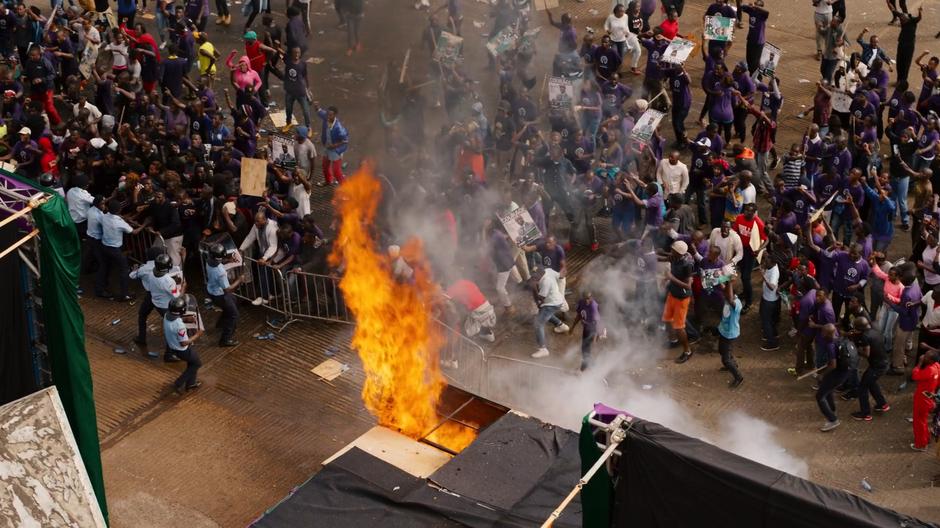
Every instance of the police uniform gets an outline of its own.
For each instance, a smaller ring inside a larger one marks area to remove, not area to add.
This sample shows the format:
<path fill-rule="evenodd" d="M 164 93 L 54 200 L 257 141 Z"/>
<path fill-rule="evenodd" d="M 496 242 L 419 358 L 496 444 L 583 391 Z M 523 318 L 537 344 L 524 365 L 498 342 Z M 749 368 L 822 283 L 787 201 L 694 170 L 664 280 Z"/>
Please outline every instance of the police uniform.
<path fill-rule="evenodd" d="M 238 310 L 234 295 L 226 290 L 230 285 L 225 267 L 220 261 L 210 259 L 206 264 L 206 273 L 207 291 L 214 304 L 222 310 L 222 314 L 217 325 L 221 328 L 220 345 L 233 340 L 238 316 Z"/>
<path fill-rule="evenodd" d="M 167 312 L 164 317 L 163 324 L 164 335 L 166 342 L 166 358 L 174 355 L 187 363 L 186 368 L 173 384 L 175 388 L 180 391 L 194 387 L 197 382 L 197 373 L 202 364 L 198 355 L 192 346 L 185 346 L 181 343 L 189 339 L 188 332 L 182 317 L 173 313 Z"/>
<path fill-rule="evenodd" d="M 143 272 L 138 268 L 138 275 L 147 294 L 139 309 L 138 318 L 138 341 L 145 343 L 147 334 L 146 325 L 148 317 L 152 309 L 156 309 L 161 316 L 165 315 L 171 300 L 179 295 L 180 287 L 172 276 L 168 273 L 158 277 L 153 272 L 153 266 Z"/>
<path fill-rule="evenodd" d="M 102 231 L 101 260 L 96 278 L 95 291 L 97 296 L 107 296 L 107 285 L 111 269 L 117 267 L 119 279 L 120 297 L 125 299 L 128 295 L 128 265 L 126 257 L 121 250 L 123 243 L 124 234 L 130 234 L 133 230 L 119 215 L 108 213 L 102 215 L 101 223 Z"/>
<path fill-rule="evenodd" d="M 101 266 L 101 260 L 102 220 L 104 213 L 97 207 L 93 206 L 88 209 L 86 216 L 86 227 L 87 243 L 91 259 L 95 266 Z M 83 265 L 83 269 L 90 269 Z"/>
<path fill-rule="evenodd" d="M 153 278 L 153 270 L 155 266 L 154 260 L 149 260 L 128 274 L 129 278 L 133 280 L 140 280 L 142 285 L 146 292 L 138 311 L 138 334 L 134 341 L 142 345 L 146 345 L 146 324 L 148 316 L 153 310 L 152 297 L 147 284 L 148 278 Z"/>

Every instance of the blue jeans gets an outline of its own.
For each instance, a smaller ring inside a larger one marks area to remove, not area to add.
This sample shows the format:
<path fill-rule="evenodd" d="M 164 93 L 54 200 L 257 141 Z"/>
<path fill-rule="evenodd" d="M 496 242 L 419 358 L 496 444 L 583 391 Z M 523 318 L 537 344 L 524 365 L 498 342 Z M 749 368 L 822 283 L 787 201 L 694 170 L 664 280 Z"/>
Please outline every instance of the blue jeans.
<path fill-rule="evenodd" d="M 285 101 L 286 123 L 291 124 L 293 113 L 294 102 L 299 102 L 300 104 L 304 120 L 304 125 L 309 128 L 311 123 L 310 118 L 310 104 L 305 95 L 302 97 L 297 97 L 285 92 Z"/>
<path fill-rule="evenodd" d="M 156 19 L 157 31 L 161 44 L 166 41 L 167 37 L 168 23 L 161 10 L 157 8 L 156 13 Z"/>
<path fill-rule="evenodd" d="M 763 336 L 766 341 L 769 348 L 777 347 L 779 338 L 777 328 L 779 323 L 781 310 L 781 302 L 779 298 L 775 301 L 769 301 L 762 298 L 760 306 L 760 317 Z"/>
<path fill-rule="evenodd" d="M 601 121 L 601 117 L 592 111 L 587 111 L 581 114 L 581 127 L 585 135 L 590 138 L 595 149 L 596 149 L 596 137 L 599 127 Z"/>
<path fill-rule="evenodd" d="M 840 213 L 833 212 L 830 219 L 832 231 L 832 235 L 837 241 L 839 238 L 839 231 L 843 231 L 841 239 L 846 246 L 850 246 L 853 234 L 852 221 L 849 215 L 851 214 L 848 210 L 844 209 Z"/>
<path fill-rule="evenodd" d="M 903 177 L 901 178 L 891 178 L 891 189 L 892 187 L 891 197 L 898 205 L 902 224 L 908 224 L 908 209 L 907 200 L 910 177 Z"/>
<path fill-rule="evenodd" d="M 561 325 L 562 321 L 555 316 L 555 313 L 560 310 L 561 307 L 557 305 L 551 306 L 541 305 L 534 321 L 536 338 L 537 344 L 539 348 L 544 348 L 546 345 L 545 333 L 544 328 L 545 323 L 550 321 L 556 327 Z"/>

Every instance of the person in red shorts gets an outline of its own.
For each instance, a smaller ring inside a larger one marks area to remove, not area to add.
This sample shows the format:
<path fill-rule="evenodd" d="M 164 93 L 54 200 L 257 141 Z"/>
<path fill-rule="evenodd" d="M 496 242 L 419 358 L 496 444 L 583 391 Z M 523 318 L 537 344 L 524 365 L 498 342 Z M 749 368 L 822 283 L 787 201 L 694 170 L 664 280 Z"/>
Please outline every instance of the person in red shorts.
<path fill-rule="evenodd" d="M 686 320 L 692 293 L 692 276 L 694 265 L 692 257 L 688 254 L 688 245 L 683 241 L 676 241 L 672 244 L 669 258 L 671 263 L 670 269 L 666 274 L 666 286 L 667 294 L 662 321 L 668 325 L 670 332 L 670 344 L 680 344 L 683 350 L 681 354 L 675 361 L 682 364 L 689 359 L 692 355 L 687 334 L 685 330 Z"/>

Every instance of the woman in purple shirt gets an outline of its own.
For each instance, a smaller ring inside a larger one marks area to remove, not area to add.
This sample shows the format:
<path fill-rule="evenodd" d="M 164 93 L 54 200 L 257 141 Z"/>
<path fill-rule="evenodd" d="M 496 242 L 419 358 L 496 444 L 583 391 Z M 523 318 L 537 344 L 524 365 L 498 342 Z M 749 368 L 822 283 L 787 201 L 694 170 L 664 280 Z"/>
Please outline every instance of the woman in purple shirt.
<path fill-rule="evenodd" d="M 917 150 L 913 168 L 915 171 L 919 171 L 930 166 L 935 157 L 935 148 L 940 137 L 940 132 L 938 132 L 938 124 L 936 118 L 929 118 L 925 128 L 918 140 Z"/>
<path fill-rule="evenodd" d="M 709 102 L 709 118 L 710 122 L 717 124 L 722 131 L 726 142 L 731 140 L 732 126 L 734 119 L 733 103 L 737 100 L 737 90 L 734 89 L 733 80 L 730 76 L 726 75 L 721 78 L 718 84 L 711 88 L 706 88 L 706 92 L 712 96 Z"/>

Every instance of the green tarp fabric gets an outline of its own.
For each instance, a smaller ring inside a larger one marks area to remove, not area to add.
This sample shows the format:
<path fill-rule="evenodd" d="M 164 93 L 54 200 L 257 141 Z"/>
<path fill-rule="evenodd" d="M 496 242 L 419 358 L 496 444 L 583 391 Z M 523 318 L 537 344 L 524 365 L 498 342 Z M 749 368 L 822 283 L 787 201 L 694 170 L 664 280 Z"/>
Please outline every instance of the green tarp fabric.
<path fill-rule="evenodd" d="M 55 191 L 45 189 L 52 197 L 31 214 L 41 236 L 40 251 L 41 287 L 46 336 L 53 381 L 57 388 L 103 515 L 108 518 L 102 469 L 91 373 L 85 348 L 84 319 L 76 294 L 81 261 L 81 246 L 74 223 L 69 215 L 66 203 Z"/>
<path fill-rule="evenodd" d="M 582 515 L 582 528 L 610 528 L 611 511 L 613 494 L 613 487 L 608 472 L 604 469 L 600 469 L 585 485 L 581 491 Z M 588 414 L 583 418 L 579 438 L 579 447 L 582 475 L 586 474 L 597 461 L 603 453 L 597 446 L 593 436 L 591 426 L 588 422 Z"/>

